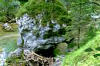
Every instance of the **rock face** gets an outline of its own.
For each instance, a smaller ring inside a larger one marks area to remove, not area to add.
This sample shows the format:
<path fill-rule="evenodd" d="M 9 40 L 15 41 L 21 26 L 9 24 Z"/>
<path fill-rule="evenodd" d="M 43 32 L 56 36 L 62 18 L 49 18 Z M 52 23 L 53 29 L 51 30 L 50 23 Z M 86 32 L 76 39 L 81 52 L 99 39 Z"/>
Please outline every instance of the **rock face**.
<path fill-rule="evenodd" d="M 45 56 L 49 56 L 47 55 L 52 54 L 53 49 L 55 48 L 57 44 L 62 42 L 66 39 L 62 36 L 65 34 L 64 31 L 64 26 L 59 25 L 56 20 L 51 20 L 51 22 L 48 22 L 44 27 L 42 24 L 42 14 L 38 14 L 35 18 L 31 18 L 28 14 L 23 15 L 19 20 L 18 18 L 17 23 L 19 26 L 19 32 L 21 36 L 18 41 L 17 43 L 19 47 L 21 47 L 25 49 L 27 49 L 31 51 L 34 51 L 39 54 Z"/>

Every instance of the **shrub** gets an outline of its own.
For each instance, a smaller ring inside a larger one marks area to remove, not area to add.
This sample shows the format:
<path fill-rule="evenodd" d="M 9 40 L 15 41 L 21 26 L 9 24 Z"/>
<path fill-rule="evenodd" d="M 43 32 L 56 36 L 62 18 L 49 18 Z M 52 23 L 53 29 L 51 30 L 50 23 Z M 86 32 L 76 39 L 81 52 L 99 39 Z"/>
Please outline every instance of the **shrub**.
<path fill-rule="evenodd" d="M 0 17 L 1 15 L 0 20 L 2 22 L 8 21 L 15 17 L 15 13 L 16 13 L 20 5 L 20 2 L 16 0 L 0 0 Z M 2 17 L 2 18 L 1 19 L 1 17 Z M 5 20 L 5 18 L 6 18 L 6 19 Z"/>
<path fill-rule="evenodd" d="M 48 22 L 52 19 L 58 20 L 56 21 L 61 24 L 65 22 L 65 21 L 68 22 L 67 13 L 66 9 L 64 7 L 58 0 L 54 0 L 53 2 L 46 2 L 43 0 L 36 0 L 38 1 L 32 0 L 30 0 L 26 3 L 25 3 L 23 7 L 21 7 L 16 15 L 18 17 L 19 17 L 26 13 L 30 15 L 32 17 L 34 17 L 38 14 L 43 13 L 43 23 Z M 66 16 L 66 18 L 63 17 L 59 17 L 62 16 Z M 64 20 L 62 19 L 64 18 Z"/>

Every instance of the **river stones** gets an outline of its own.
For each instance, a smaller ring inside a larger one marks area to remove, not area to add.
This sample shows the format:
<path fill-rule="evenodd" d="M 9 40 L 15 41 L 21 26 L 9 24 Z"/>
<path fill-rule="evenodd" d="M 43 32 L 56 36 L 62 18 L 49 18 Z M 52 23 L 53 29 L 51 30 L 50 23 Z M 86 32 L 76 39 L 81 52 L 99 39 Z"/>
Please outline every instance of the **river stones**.
<path fill-rule="evenodd" d="M 4 23 L 6 24 L 2 24 L 4 25 L 2 26 L 5 31 L 13 31 L 12 27 L 7 23 Z"/>

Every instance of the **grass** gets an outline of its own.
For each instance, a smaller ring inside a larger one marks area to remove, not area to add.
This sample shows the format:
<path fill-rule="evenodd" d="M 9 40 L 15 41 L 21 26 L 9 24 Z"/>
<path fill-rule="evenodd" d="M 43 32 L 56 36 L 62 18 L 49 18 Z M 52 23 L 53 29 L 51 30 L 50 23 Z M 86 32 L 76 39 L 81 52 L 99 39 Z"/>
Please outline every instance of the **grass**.
<path fill-rule="evenodd" d="M 66 57 L 63 61 L 63 62 L 62 66 L 100 66 L 100 47 L 99 49 L 100 45 L 100 32 L 97 32 L 96 36 L 92 39 L 86 43 L 86 44 L 79 49 L 70 53 L 67 55 L 66 56 Z M 97 49 L 98 49 L 98 50 L 97 51 Z M 87 52 L 87 50 L 88 50 L 88 51 Z M 91 50 L 91 51 L 90 52 L 90 50 Z"/>

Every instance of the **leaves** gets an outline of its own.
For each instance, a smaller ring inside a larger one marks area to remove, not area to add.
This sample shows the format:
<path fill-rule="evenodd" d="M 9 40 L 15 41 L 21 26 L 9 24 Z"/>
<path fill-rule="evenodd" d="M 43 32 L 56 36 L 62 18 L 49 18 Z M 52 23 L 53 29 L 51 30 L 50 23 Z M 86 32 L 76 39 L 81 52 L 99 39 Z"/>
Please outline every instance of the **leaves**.
<path fill-rule="evenodd" d="M 20 5 L 20 2 L 15 0 L 0 0 L 0 16 L 4 16 L 8 19 L 4 20 L 6 21 L 2 20 L 2 18 L 0 18 L 1 23 L 2 22 L 5 22 L 10 19 L 16 17 L 14 16 L 18 9 Z M 3 18 L 3 19 L 4 19 L 5 18 Z"/>

